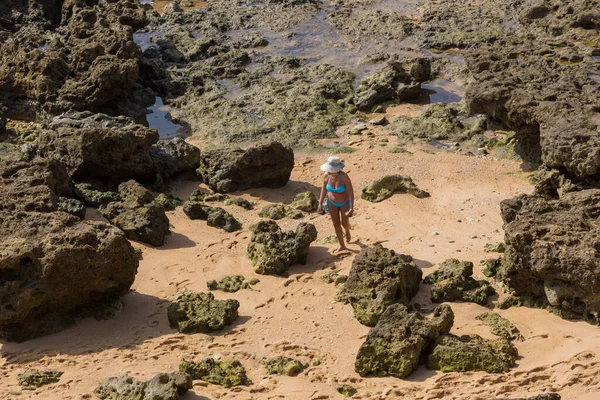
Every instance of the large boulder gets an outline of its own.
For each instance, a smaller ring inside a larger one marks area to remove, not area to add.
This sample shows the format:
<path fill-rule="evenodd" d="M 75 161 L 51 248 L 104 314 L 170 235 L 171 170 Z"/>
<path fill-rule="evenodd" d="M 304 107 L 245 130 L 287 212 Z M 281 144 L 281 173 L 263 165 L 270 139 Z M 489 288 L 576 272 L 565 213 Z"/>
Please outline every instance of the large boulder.
<path fill-rule="evenodd" d="M 425 318 L 419 313 L 409 313 L 406 307 L 401 304 L 394 304 L 389 306 L 381 316 L 376 326 L 370 330 L 366 340 L 359 349 L 355 363 L 355 371 L 362 376 L 372 375 L 377 376 L 392 376 L 400 378 L 405 378 L 417 369 L 422 354 L 440 335 L 449 333 L 454 321 L 454 315 L 450 307 L 446 305 L 439 305 L 434 312 L 434 317 L 430 320 Z"/>
<path fill-rule="evenodd" d="M 458 301 L 473 302 L 482 305 L 487 304 L 487 297 L 496 293 L 486 280 L 479 281 L 472 278 L 473 270 L 473 263 L 468 261 L 462 261 L 455 259 L 448 259 L 443 262 L 438 270 L 429 275 L 424 279 L 424 283 L 432 285 L 431 290 L 431 301 L 438 303 L 449 301 Z"/>
<path fill-rule="evenodd" d="M 178 137 L 170 140 L 161 140 L 152 147 L 150 154 L 153 161 L 157 173 L 163 180 L 167 180 L 187 172 L 193 172 L 198 168 L 200 160 L 200 149 L 186 142 L 183 138 Z"/>
<path fill-rule="evenodd" d="M 288 181 L 294 166 L 294 154 L 292 149 L 277 142 L 257 146 L 246 150 L 238 149 L 217 149 L 204 151 L 200 158 L 200 165 L 196 172 L 215 192 L 227 193 L 251 188 L 262 187 L 276 188 L 284 186 Z"/>
<path fill-rule="evenodd" d="M 286 274 L 291 265 L 298 263 L 305 264 L 307 260 L 310 245 L 317 237 L 317 231 L 313 224 L 305 223 L 300 223 L 297 227 L 295 231 L 282 231 L 275 221 L 269 220 L 267 221 L 262 221 L 250 228 L 253 232 L 250 242 L 247 249 L 247 253 L 252 262 L 255 271 L 260 274 L 271 275 L 282 275 Z"/>
<path fill-rule="evenodd" d="M 154 202 L 154 196 L 146 189 L 136 181 L 130 180 L 119 185 L 119 194 L 122 201 L 112 202 L 98 210 L 106 218 L 113 224 L 121 229 L 129 239 L 143 242 L 155 246 L 159 246 L 164 244 L 165 238 L 170 232 L 169 221 L 162 206 Z"/>
<path fill-rule="evenodd" d="M 542 197 L 523 194 L 501 203 L 502 215 L 504 222 L 506 249 L 498 277 L 519 296 L 531 298 L 541 304 L 551 305 L 566 315 L 579 316 L 596 322 L 600 321 L 600 300 L 597 295 L 600 291 L 600 278 L 597 272 L 600 267 L 598 260 L 598 244 L 600 240 L 600 230 L 598 224 L 600 213 L 600 189 L 592 189 L 577 192 L 565 193 L 558 199 L 547 199 Z"/>
<path fill-rule="evenodd" d="M 150 380 L 146 381 L 141 381 L 131 376 L 125 375 L 103 379 L 94 390 L 94 395 L 102 400 L 177 400 L 189 390 L 192 389 L 192 379 L 188 374 L 181 372 L 174 372 L 169 374 L 163 373 L 158 374 Z"/>
<path fill-rule="evenodd" d="M 100 114 L 85 113 L 73 113 L 55 118 L 49 129 L 42 131 L 39 138 L 39 154 L 43 157 L 56 159 L 66 166 L 72 177 L 76 179 L 97 178 L 109 179 L 118 183 L 133 178 L 149 181 L 155 178 L 154 164 L 150 154 L 151 148 L 159 139 L 158 132 L 124 119 L 119 120 Z"/>
<path fill-rule="evenodd" d="M 233 299 L 223 300 L 215 300 L 213 293 L 196 293 L 188 291 L 184 291 L 178 295 L 177 299 L 168 307 L 168 318 L 170 326 L 177 329 L 182 333 L 208 333 L 220 330 L 226 326 L 230 325 L 237 319 L 238 315 L 239 302 Z"/>
<path fill-rule="evenodd" d="M 337 298 L 341 301 L 350 303 L 354 310 L 354 314 L 358 321 L 367 326 L 375 326 L 377 322 L 387 307 L 395 303 L 400 303 L 408 306 L 410 300 L 418 291 L 422 276 L 422 272 L 412 260 L 411 255 L 397 254 L 392 250 L 387 249 L 380 245 L 363 249 L 354 260 L 347 280 Z"/>

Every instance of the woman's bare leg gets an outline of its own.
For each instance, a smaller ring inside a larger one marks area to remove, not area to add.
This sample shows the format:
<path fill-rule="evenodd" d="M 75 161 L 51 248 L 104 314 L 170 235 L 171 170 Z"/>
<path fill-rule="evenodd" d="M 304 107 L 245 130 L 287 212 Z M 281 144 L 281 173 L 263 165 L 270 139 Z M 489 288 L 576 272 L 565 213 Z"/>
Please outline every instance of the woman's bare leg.
<path fill-rule="evenodd" d="M 329 208 L 329 212 L 333 223 L 337 238 L 340 245 L 339 249 L 334 250 L 334 253 L 337 253 L 343 250 L 347 249 L 344 243 L 343 231 L 342 229 L 340 217 L 340 209 L 330 204 Z"/>
<path fill-rule="evenodd" d="M 349 210 L 347 202 L 341 209 L 341 223 L 345 230 L 346 241 L 350 244 L 351 238 L 349 218 L 346 214 Z"/>

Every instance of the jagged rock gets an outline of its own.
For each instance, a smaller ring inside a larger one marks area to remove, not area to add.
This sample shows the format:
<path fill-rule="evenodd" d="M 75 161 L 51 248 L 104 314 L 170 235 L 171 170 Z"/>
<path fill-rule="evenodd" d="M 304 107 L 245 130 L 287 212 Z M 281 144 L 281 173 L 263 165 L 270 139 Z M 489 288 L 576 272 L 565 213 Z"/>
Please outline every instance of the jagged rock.
<path fill-rule="evenodd" d="M 179 370 L 188 374 L 195 380 L 198 379 L 214 384 L 223 386 L 227 388 L 242 385 L 247 386 L 252 383 L 247 377 L 245 369 L 238 360 L 222 362 L 209 358 L 199 363 L 184 360 L 180 363 Z"/>
<path fill-rule="evenodd" d="M 506 340 L 524 340 L 518 329 L 508 320 L 496 313 L 491 312 L 487 312 L 476 316 L 476 319 L 481 321 L 490 328 L 490 331 L 494 334 Z"/>
<path fill-rule="evenodd" d="M 251 202 L 243 198 L 239 197 L 231 199 L 226 199 L 224 202 L 225 205 L 235 205 L 243 208 L 247 210 L 251 210 L 255 207 L 254 206 Z"/>
<path fill-rule="evenodd" d="M 117 125 L 122 122 L 102 114 L 92 114 L 88 112 L 69 114 L 55 118 L 49 129 L 41 131 L 38 141 L 39 153 L 42 157 L 55 159 L 64 164 L 74 179 L 101 178 L 110 179 L 120 182 L 130 179 L 141 179 L 149 181 L 155 178 L 154 164 L 150 155 L 151 147 L 160 139 L 157 131 L 133 123 L 129 121 L 117 128 L 103 126 Z"/>
<path fill-rule="evenodd" d="M 347 281 L 337 297 L 339 301 L 350 303 L 354 310 L 354 314 L 358 321 L 367 326 L 374 326 L 387 307 L 395 303 L 408 304 L 410 300 L 418 291 L 423 272 L 414 263 L 409 255 L 397 254 L 392 250 L 387 249 L 380 245 L 375 246 L 363 249 L 354 259 Z"/>
<path fill-rule="evenodd" d="M 86 211 L 85 207 L 82 202 L 76 199 L 72 199 L 63 197 L 59 197 L 58 202 L 58 211 L 62 211 L 78 217 L 78 218 L 83 219 L 85 218 Z"/>
<path fill-rule="evenodd" d="M 467 302 L 474 302 L 481 305 L 487 304 L 487 297 L 496 293 L 487 281 L 478 281 L 472 278 L 473 270 L 473 263 L 466 261 L 461 261 L 454 259 L 449 259 L 440 264 L 440 269 L 427 276 L 423 283 L 432 285 L 431 290 L 431 300 L 438 303 L 459 300 Z"/>
<path fill-rule="evenodd" d="M 102 190 L 102 185 L 100 182 L 91 182 L 85 182 L 75 183 L 75 194 L 87 205 L 93 207 L 98 207 L 102 205 L 107 205 L 108 203 L 120 201 L 120 195 L 116 192 Z"/>
<path fill-rule="evenodd" d="M 501 339 L 495 340 L 490 340 L 484 339 L 478 335 L 464 335 L 460 337 L 448 334 L 438 337 L 434 344 L 432 350 L 427 359 L 427 366 L 429 369 L 440 370 L 443 372 L 485 371 L 491 373 L 499 373 L 506 372 L 514 365 L 518 355 L 517 349 L 510 342 Z"/>
<path fill-rule="evenodd" d="M 245 150 L 239 149 L 216 149 L 203 152 L 200 159 L 200 166 L 197 170 L 198 174 L 214 191 L 224 193 L 258 187 L 265 187 L 276 188 L 284 186 L 288 181 L 294 165 L 294 155 L 292 149 L 284 146 L 278 142 L 273 142 Z"/>
<path fill-rule="evenodd" d="M 244 276 L 240 275 L 236 275 L 232 276 L 227 276 L 223 278 L 218 282 L 214 280 L 207 281 L 207 286 L 209 290 L 220 290 L 226 292 L 236 292 L 242 289 L 249 289 L 251 285 L 254 285 L 260 281 L 257 279 L 253 279 L 249 281 L 246 281 Z"/>
<path fill-rule="evenodd" d="M 544 393 L 542 394 L 525 398 L 501 398 L 503 399 L 498 398 L 490 399 L 493 400 L 561 400 L 561 398 L 560 394 L 556 393 Z"/>
<path fill-rule="evenodd" d="M 166 235 L 170 234 L 169 221 L 165 214 L 164 208 L 154 202 L 154 196 L 146 189 L 135 181 L 131 180 L 119 185 L 119 194 L 122 200 L 118 202 L 113 202 L 99 209 L 102 215 L 106 218 L 113 224 L 121 229 L 130 240 L 137 240 L 155 246 L 160 246 L 164 244 Z"/>
<path fill-rule="evenodd" d="M 207 333 L 220 330 L 231 324 L 237 319 L 238 315 L 239 302 L 233 299 L 223 300 L 215 300 L 212 293 L 198 293 L 183 291 L 177 298 L 168 308 L 168 316 L 170 327 L 176 329 L 182 333 Z"/>
<path fill-rule="evenodd" d="M 29 369 L 24 372 L 17 374 L 17 380 L 21 386 L 21 390 L 34 390 L 42 386 L 53 383 L 59 382 L 60 378 L 63 373 L 62 371 Z"/>
<path fill-rule="evenodd" d="M 303 214 L 299 211 L 294 208 L 280 204 L 271 204 L 264 207 L 259 213 L 259 217 L 265 217 L 269 218 L 273 220 L 278 220 L 287 217 L 293 219 L 297 219 L 302 218 Z"/>
<path fill-rule="evenodd" d="M 439 305 L 434 312 L 434 316 L 430 321 L 417 312 L 409 313 L 403 304 L 392 304 L 384 311 L 375 327 L 370 330 L 366 340 L 359 349 L 355 363 L 355 371 L 362 376 L 372 375 L 377 376 L 394 376 L 400 378 L 406 377 L 416 370 L 423 351 L 429 347 L 440 335 L 449 333 L 454 321 L 454 315 L 449 305 Z"/>
<path fill-rule="evenodd" d="M 308 212 L 313 212 L 317 210 L 318 206 L 318 201 L 316 196 L 312 191 L 307 191 L 297 194 L 294 199 L 294 201 L 289 206 L 293 208 L 301 211 Z"/>
<path fill-rule="evenodd" d="M 495 277 L 502 263 L 502 257 L 497 258 L 482 260 L 481 263 L 482 267 L 483 265 L 482 272 L 486 277 Z"/>
<path fill-rule="evenodd" d="M 307 366 L 298 360 L 283 356 L 279 356 L 274 358 L 263 358 L 261 361 L 266 370 L 267 374 L 271 375 L 275 374 L 280 375 L 294 376 L 303 371 Z"/>
<path fill-rule="evenodd" d="M 342 275 L 335 271 L 329 271 L 322 275 L 320 278 L 323 282 L 328 283 L 328 284 L 333 283 L 337 286 L 343 284 L 348 280 L 348 276 L 346 275 Z"/>
<path fill-rule="evenodd" d="M 596 272 L 599 267 L 596 255 L 599 236 L 596 226 L 600 212 L 600 189 L 590 189 L 577 192 L 567 193 L 556 200 L 549 200 L 539 196 L 521 195 L 501 203 L 502 216 L 504 223 L 506 250 L 504 254 L 502 266 L 497 276 L 501 280 L 518 296 L 526 297 L 541 305 L 550 305 L 556 308 L 560 314 L 578 316 L 595 321 L 599 321 L 600 309 L 600 300 L 596 294 L 600 292 L 600 279 Z"/>
<path fill-rule="evenodd" d="M 200 202 L 190 201 L 186 201 L 183 205 L 183 212 L 192 220 L 198 219 L 207 221 L 207 225 L 223 229 L 228 232 L 232 232 L 241 229 L 241 225 L 230 213 L 219 207 L 212 207 Z"/>
<path fill-rule="evenodd" d="M 242 48 L 253 48 L 258 47 L 267 46 L 269 43 L 260 32 L 256 31 L 250 31 L 244 33 L 241 39 L 237 44 Z"/>
<path fill-rule="evenodd" d="M 362 190 L 361 198 L 373 202 L 380 202 L 392 196 L 394 192 L 398 191 L 411 194 L 418 198 L 423 198 L 431 196 L 427 192 L 417 188 L 417 187 L 409 176 L 399 175 L 389 175 L 373 182 Z"/>
<path fill-rule="evenodd" d="M 201 151 L 196 147 L 186 142 L 183 138 L 178 137 L 168 140 L 161 140 L 153 146 L 150 152 L 150 157 L 152 158 L 156 171 L 165 181 L 181 174 L 195 171 L 199 164 Z"/>
<path fill-rule="evenodd" d="M 112 377 L 102 380 L 94 390 L 94 395 L 100 399 L 105 400 L 177 400 L 185 393 L 192 388 L 192 380 L 189 375 L 181 372 L 176 372 L 168 374 L 162 372 L 151 379 L 151 380 L 143 382 L 127 375 L 123 375 L 118 377 Z"/>
<path fill-rule="evenodd" d="M 409 60 L 405 60 L 401 62 L 390 61 L 386 67 L 363 81 L 360 86 L 356 89 L 356 94 L 353 100 L 355 106 L 361 110 L 370 110 L 377 103 L 389 100 L 404 101 L 414 99 L 420 95 L 420 84 L 430 79 L 431 72 L 431 68 L 429 60 L 425 58 L 416 58 Z"/>
<path fill-rule="evenodd" d="M 169 211 L 175 210 L 179 206 L 183 204 L 182 200 L 170 194 L 161 193 L 154 198 L 154 203 L 164 208 L 164 210 Z"/>
<path fill-rule="evenodd" d="M 487 243 L 484 247 L 484 251 L 487 252 L 491 252 L 504 253 L 505 251 L 505 244 L 502 242 L 499 242 L 495 243 Z"/>
<path fill-rule="evenodd" d="M 336 390 L 345 397 L 351 397 L 358 392 L 357 391 L 354 387 L 350 385 L 344 384 L 337 387 Z"/>
<path fill-rule="evenodd" d="M 247 253 L 252 262 L 255 271 L 260 274 L 275 275 L 282 275 L 286 273 L 290 266 L 297 263 L 306 264 L 310 243 L 316 240 L 317 234 L 316 228 L 312 224 L 306 223 L 300 223 L 295 231 L 291 231 L 283 232 L 276 222 L 270 221 L 261 221 L 251 228 L 253 232 L 250 242 L 247 249 Z"/>

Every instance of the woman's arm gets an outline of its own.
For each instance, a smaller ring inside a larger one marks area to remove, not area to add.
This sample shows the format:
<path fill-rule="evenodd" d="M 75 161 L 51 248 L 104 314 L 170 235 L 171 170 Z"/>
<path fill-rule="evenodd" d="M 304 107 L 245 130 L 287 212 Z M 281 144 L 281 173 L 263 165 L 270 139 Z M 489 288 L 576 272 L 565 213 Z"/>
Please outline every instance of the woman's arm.
<path fill-rule="evenodd" d="M 348 192 L 349 200 L 350 201 L 349 210 L 347 214 L 348 216 L 352 216 L 354 208 L 355 203 L 354 202 L 354 192 L 352 184 L 350 179 L 348 175 L 346 174 L 345 173 L 346 179 L 346 188 Z"/>
<path fill-rule="evenodd" d="M 317 212 L 322 212 L 323 208 L 323 202 L 326 196 L 327 192 L 326 188 L 327 178 L 327 173 L 324 174 L 323 181 L 321 191 L 319 199 L 318 208 Z"/>

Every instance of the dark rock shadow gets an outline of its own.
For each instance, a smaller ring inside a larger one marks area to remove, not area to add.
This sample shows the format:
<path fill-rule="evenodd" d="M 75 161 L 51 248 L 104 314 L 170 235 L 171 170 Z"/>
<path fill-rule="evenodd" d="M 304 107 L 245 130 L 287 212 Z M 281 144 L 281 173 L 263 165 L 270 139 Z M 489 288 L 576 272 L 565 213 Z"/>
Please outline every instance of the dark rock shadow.
<path fill-rule="evenodd" d="M 210 398 L 197 394 L 193 391 L 188 391 L 186 394 L 180 397 L 181 400 L 210 400 Z"/>
<path fill-rule="evenodd" d="M 210 333 L 204 334 L 206 335 L 214 337 L 221 336 L 225 337 L 231 334 L 235 334 L 238 332 L 234 332 L 235 329 L 243 325 L 248 322 L 251 318 L 251 316 L 245 316 L 239 315 L 234 322 L 230 325 L 225 327 L 221 330 Z"/>
<path fill-rule="evenodd" d="M 357 245 L 362 249 L 368 248 L 369 246 L 363 243 L 359 240 L 354 240 L 348 243 L 351 245 Z"/>
<path fill-rule="evenodd" d="M 289 180 L 286 185 L 280 188 L 255 188 L 246 190 L 242 192 L 234 192 L 233 195 L 238 195 L 242 193 L 248 193 L 250 196 L 261 199 L 268 202 L 277 203 L 290 204 L 294 199 L 296 195 L 302 192 L 309 191 L 313 192 L 317 198 L 319 197 L 321 188 L 307 182 L 304 182 Z"/>
<path fill-rule="evenodd" d="M 428 379 L 434 377 L 437 373 L 437 371 L 427 369 L 424 365 L 420 365 L 418 369 L 410 375 L 408 377 L 404 378 L 405 381 L 414 382 L 424 382 Z"/>
<path fill-rule="evenodd" d="M 424 260 L 417 259 L 413 258 L 413 262 L 421 269 L 433 267 L 435 264 L 432 263 L 428 261 Z"/>
<path fill-rule="evenodd" d="M 164 245 L 156 247 L 156 249 L 161 250 L 169 250 L 185 248 L 195 247 L 196 243 L 183 234 L 175 232 L 171 232 L 171 234 L 166 237 L 166 241 Z"/>
<path fill-rule="evenodd" d="M 328 267 L 342 260 L 336 256 L 330 253 L 328 247 L 318 246 L 311 246 L 308 255 L 308 259 L 306 265 L 296 264 L 292 266 L 289 271 L 290 275 L 306 273 L 310 274 L 327 269 Z"/>
<path fill-rule="evenodd" d="M 147 340 L 169 334 L 175 331 L 169 327 L 167 316 L 167 308 L 171 302 L 167 300 L 132 291 L 123 297 L 124 308 L 114 319 L 104 320 L 97 320 L 93 318 L 84 318 L 74 326 L 57 333 L 19 343 L 1 341 L 0 356 L 9 364 L 24 364 L 36 361 L 48 356 L 53 357 L 60 354 L 71 355 L 81 355 L 101 352 L 109 348 L 128 349 L 133 349 Z"/>

